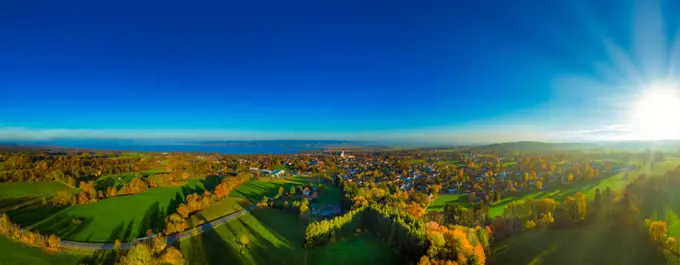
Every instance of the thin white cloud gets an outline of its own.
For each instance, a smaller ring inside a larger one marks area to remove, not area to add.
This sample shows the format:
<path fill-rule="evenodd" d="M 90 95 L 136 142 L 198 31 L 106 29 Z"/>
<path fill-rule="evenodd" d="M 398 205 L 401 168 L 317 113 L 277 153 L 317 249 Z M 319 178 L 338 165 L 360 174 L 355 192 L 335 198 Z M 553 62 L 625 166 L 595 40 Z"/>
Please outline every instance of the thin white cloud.
<path fill-rule="evenodd" d="M 416 130 L 384 131 L 349 133 L 321 133 L 299 132 L 269 132 L 226 130 L 192 130 L 170 129 L 45 129 L 14 127 L 0 127 L 0 140 L 7 141 L 45 141 L 57 139 L 120 139 L 143 140 L 254 140 L 277 139 L 322 140 L 395 141 L 416 141 L 438 143 L 460 144 L 469 143 L 492 143 L 504 141 L 537 140 L 552 140 L 551 135 L 515 126 L 500 126 L 468 125 L 466 126 L 433 128 Z"/>
<path fill-rule="evenodd" d="M 570 131 L 565 132 L 565 137 L 575 140 L 600 140 L 604 141 L 611 140 L 635 140 L 635 134 L 632 129 L 625 125 L 617 124 L 595 129 L 580 130 Z"/>

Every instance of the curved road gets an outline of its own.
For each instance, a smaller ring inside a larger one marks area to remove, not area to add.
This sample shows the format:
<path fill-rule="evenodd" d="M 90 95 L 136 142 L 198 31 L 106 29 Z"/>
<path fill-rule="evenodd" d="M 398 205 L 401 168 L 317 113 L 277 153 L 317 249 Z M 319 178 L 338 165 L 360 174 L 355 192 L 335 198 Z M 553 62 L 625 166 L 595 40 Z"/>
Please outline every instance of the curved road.
<path fill-rule="evenodd" d="M 98 243 L 78 242 L 63 240 L 61 240 L 61 248 L 72 249 L 101 250 L 110 250 L 114 248 L 114 243 Z M 202 233 L 203 232 L 221 225 L 246 213 L 257 207 L 253 205 L 242 210 L 238 211 L 197 227 L 198 233 Z M 190 229 L 181 233 L 177 233 L 166 237 L 167 244 L 171 244 L 179 239 L 192 236 L 191 229 Z M 127 249 L 131 248 L 147 239 L 156 237 L 156 235 L 139 238 L 131 242 L 121 243 L 121 249 Z"/>

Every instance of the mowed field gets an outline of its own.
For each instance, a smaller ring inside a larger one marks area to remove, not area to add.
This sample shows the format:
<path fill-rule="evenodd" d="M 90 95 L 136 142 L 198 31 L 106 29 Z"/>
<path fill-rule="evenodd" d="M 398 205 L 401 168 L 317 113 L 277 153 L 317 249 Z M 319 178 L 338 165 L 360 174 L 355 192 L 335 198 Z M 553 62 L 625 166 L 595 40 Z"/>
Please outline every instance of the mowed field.
<path fill-rule="evenodd" d="M 41 203 L 43 197 L 49 197 L 55 195 L 57 192 L 65 190 L 73 191 L 74 189 L 60 182 L 7 182 L 3 183 L 0 183 L 0 212 L 5 211 L 9 211 Z"/>
<path fill-rule="evenodd" d="M 133 172 L 129 172 L 117 174 L 113 175 L 103 176 L 99 178 L 95 181 L 95 186 L 97 190 L 105 190 L 109 187 L 114 187 L 119 188 L 121 185 L 129 183 L 134 177 L 139 176 L 143 178 L 155 175 L 163 172 L 159 170 L 147 170 L 145 171 Z"/>
<path fill-rule="evenodd" d="M 513 193 L 504 193 L 500 201 L 490 208 L 490 212 L 492 216 L 496 216 L 501 215 L 506 204 L 512 201 L 517 200 L 541 198 L 552 198 L 558 201 L 561 201 L 578 192 L 584 193 L 589 199 L 593 199 L 597 189 L 603 190 L 608 187 L 614 190 L 621 190 L 640 174 L 644 173 L 652 175 L 662 175 L 680 165 L 680 158 L 676 157 L 668 157 L 665 161 L 657 162 L 652 166 L 649 164 L 642 166 L 639 170 L 635 170 L 624 172 L 619 172 L 607 177 L 584 181 L 576 181 L 572 184 L 563 184 L 557 183 L 538 191 L 532 190 Z M 467 207 L 469 204 L 467 194 L 442 194 L 428 207 L 427 211 L 442 211 L 446 203 L 453 202 L 457 202 L 462 204 Z M 680 229 L 680 220 L 678 220 L 678 229 Z"/>
<path fill-rule="evenodd" d="M 257 180 L 252 180 L 238 186 L 235 190 L 231 192 L 229 196 L 235 198 L 241 198 L 246 199 L 252 202 L 259 202 L 265 196 L 271 197 L 275 196 L 278 192 L 279 187 L 284 186 L 284 193 L 289 191 L 291 187 L 309 184 L 317 184 L 322 182 L 318 179 L 313 177 L 305 177 L 297 176 L 287 179 Z M 326 204 L 339 203 L 340 195 L 340 190 L 333 185 L 325 185 L 325 190 L 320 194 L 317 200 L 319 204 Z"/>
<path fill-rule="evenodd" d="M 303 248 L 304 238 L 304 226 L 300 221 L 298 215 L 284 212 L 276 209 L 260 208 L 207 232 L 197 236 L 181 240 L 178 244 L 188 264 L 267 264 L 322 264 L 326 265 L 343 264 L 401 264 L 391 249 L 381 243 L 376 239 L 367 235 L 360 235 L 322 247 L 308 250 Z M 247 246 L 242 248 L 238 241 L 241 236 L 247 237 L 249 242 Z"/>
<path fill-rule="evenodd" d="M 79 264 L 79 261 L 86 256 L 85 255 L 76 253 L 66 252 L 57 253 L 26 245 L 0 236 L 0 265 L 20 265 L 24 264 L 37 265 L 72 265 Z"/>
<path fill-rule="evenodd" d="M 152 229 L 159 232 L 164 225 L 164 218 L 169 210 L 173 211 L 184 199 L 185 195 L 194 192 L 203 192 L 203 183 L 198 180 L 192 180 L 182 187 L 162 187 L 152 188 L 143 193 L 132 195 L 116 196 L 93 203 L 70 206 L 60 206 L 42 205 L 39 200 L 32 199 L 32 203 L 6 212 L 12 220 L 26 228 L 46 234 L 55 234 L 64 239 L 75 241 L 100 242 L 111 242 L 117 239 L 128 240 L 144 234 L 147 229 Z M 42 182 L 23 183 L 28 191 L 32 185 L 44 189 Z M 5 197 L 4 192 L 0 197 Z"/>
<path fill-rule="evenodd" d="M 607 220 L 576 228 L 562 229 L 535 230 L 522 233 L 516 236 L 497 243 L 488 263 L 492 265 L 561 265 L 584 264 L 619 265 L 656 264 L 666 264 L 664 254 L 657 248 L 648 242 L 648 237 L 640 230 L 627 226 L 622 226 Z"/>

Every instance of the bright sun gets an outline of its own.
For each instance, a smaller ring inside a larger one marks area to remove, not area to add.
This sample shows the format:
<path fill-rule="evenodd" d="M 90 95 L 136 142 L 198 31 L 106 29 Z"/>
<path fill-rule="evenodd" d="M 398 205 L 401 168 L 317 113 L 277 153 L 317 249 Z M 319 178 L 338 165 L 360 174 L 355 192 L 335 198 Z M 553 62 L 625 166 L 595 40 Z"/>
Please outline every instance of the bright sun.
<path fill-rule="evenodd" d="M 669 86 L 655 86 L 646 91 L 634 110 L 632 121 L 632 127 L 635 138 L 643 140 L 680 139 L 680 93 L 677 87 Z"/>

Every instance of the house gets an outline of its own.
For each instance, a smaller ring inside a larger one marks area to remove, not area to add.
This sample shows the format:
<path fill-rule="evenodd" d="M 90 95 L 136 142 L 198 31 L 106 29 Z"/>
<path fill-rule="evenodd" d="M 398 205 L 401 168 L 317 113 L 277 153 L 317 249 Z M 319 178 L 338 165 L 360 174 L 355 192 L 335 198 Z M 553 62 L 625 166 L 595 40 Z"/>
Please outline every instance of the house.
<path fill-rule="evenodd" d="M 307 200 L 310 201 L 317 198 L 318 196 L 318 195 L 317 191 L 312 191 L 309 187 L 305 187 L 302 191 L 302 197 Z"/>
<path fill-rule="evenodd" d="M 285 173 L 285 170 L 282 170 L 279 169 L 271 171 L 271 175 L 276 177 L 280 177 L 281 176 Z"/>

